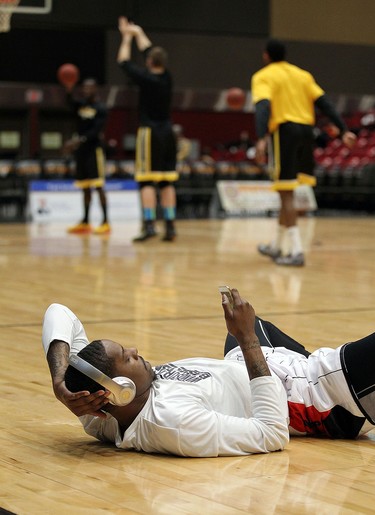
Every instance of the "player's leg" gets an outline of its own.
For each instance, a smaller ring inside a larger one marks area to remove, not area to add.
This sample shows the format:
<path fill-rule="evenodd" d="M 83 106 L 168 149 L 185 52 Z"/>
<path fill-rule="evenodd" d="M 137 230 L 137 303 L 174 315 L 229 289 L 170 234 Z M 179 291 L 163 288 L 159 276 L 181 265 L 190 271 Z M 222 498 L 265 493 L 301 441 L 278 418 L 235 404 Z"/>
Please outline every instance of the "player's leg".
<path fill-rule="evenodd" d="M 106 193 L 104 189 L 105 177 L 105 158 L 103 150 L 101 147 L 96 147 L 92 152 L 90 157 L 91 161 L 90 166 L 90 172 L 93 183 L 96 187 L 102 211 L 102 224 L 95 228 L 94 233 L 99 235 L 102 234 L 109 234 L 111 230 L 110 226 L 108 222 L 107 201 Z"/>
<path fill-rule="evenodd" d="M 163 241 L 173 241 L 176 237 L 175 221 L 176 215 L 176 193 L 175 188 L 173 183 L 165 181 L 161 181 L 159 184 L 160 194 L 160 200 L 163 211 L 163 216 L 165 223 L 165 233 L 163 237 Z"/>
<path fill-rule="evenodd" d="M 88 224 L 89 222 L 89 216 L 91 204 L 92 196 L 91 188 L 84 188 L 83 190 L 84 210 L 84 216 L 82 222 L 84 224 Z"/>
<path fill-rule="evenodd" d="M 103 216 L 102 220 L 102 224 L 106 224 L 108 223 L 107 206 L 107 201 L 105 192 L 103 188 L 101 187 L 97 187 L 96 190 L 98 194 Z"/>
<path fill-rule="evenodd" d="M 280 347 L 284 347 L 307 357 L 311 354 L 306 350 L 304 346 L 283 332 L 273 324 L 258 317 L 256 317 L 255 326 L 255 331 L 261 346 L 266 346 L 275 348 Z M 238 346 L 238 342 L 232 335 L 228 334 L 226 340 L 224 350 L 224 356 L 232 349 Z"/>
<path fill-rule="evenodd" d="M 111 228 L 109 222 L 108 223 L 107 204 L 107 198 L 104 190 L 103 187 L 97 187 L 96 190 L 99 197 L 99 199 L 102 211 L 102 224 L 95 228 L 94 233 L 95 234 L 99 235 L 108 234 L 111 232 Z"/>
<path fill-rule="evenodd" d="M 303 250 L 300 232 L 297 221 L 297 212 L 294 205 L 294 190 L 289 190 L 285 191 L 279 191 L 281 202 L 281 212 L 282 226 L 285 227 L 285 235 L 287 239 L 288 248 L 289 250 L 285 256 L 281 256 L 276 259 L 275 262 L 280 265 L 287 265 L 302 266 L 304 262 Z"/>
<path fill-rule="evenodd" d="M 280 197 L 280 209 L 275 236 L 269 244 L 262 244 L 258 245 L 258 250 L 261 254 L 275 259 L 281 256 L 286 232 L 284 209 L 282 200 Z M 268 164 L 271 171 L 271 177 L 274 182 L 274 188 L 279 183 L 281 174 L 280 140 L 280 129 L 278 129 L 270 136 L 268 154 Z"/>
<path fill-rule="evenodd" d="M 143 219 L 141 232 L 138 236 L 133 239 L 134 242 L 143 242 L 157 235 L 155 228 L 156 213 L 157 201 L 157 196 L 155 187 L 153 183 L 149 181 L 140 181 L 139 184 L 140 193 L 142 210 L 142 219 Z"/>
<path fill-rule="evenodd" d="M 315 145 L 315 139 L 313 129 L 313 127 L 306 125 L 300 126 L 301 130 L 301 143 L 300 147 L 298 151 L 298 180 L 299 184 L 303 184 L 308 185 L 312 187 L 316 186 L 316 179 L 313 174 L 315 165 L 314 153 Z"/>
<path fill-rule="evenodd" d="M 275 348 L 280 347 L 284 347 L 288 349 L 308 357 L 310 354 L 310 352 L 306 350 L 304 346 L 282 331 L 272 323 L 268 321 L 258 318 L 259 322 L 259 328 L 257 334 L 260 340 L 260 332 L 264 333 L 264 338 L 269 342 L 271 346 Z"/>
<path fill-rule="evenodd" d="M 344 374 L 353 397 L 358 407 L 365 417 L 373 424 L 375 424 L 375 333 L 374 333 L 355 342 L 348 343 L 341 347 L 340 357 Z"/>
<path fill-rule="evenodd" d="M 84 214 L 81 222 L 75 225 L 68 228 L 68 233 L 75 234 L 84 234 L 91 233 L 92 228 L 89 222 L 89 216 L 91 201 L 91 188 L 82 188 L 83 208 Z"/>
<path fill-rule="evenodd" d="M 275 143 L 275 150 L 276 158 L 279 163 L 280 169 L 279 179 L 275 182 L 274 186 L 280 196 L 281 205 L 280 218 L 280 224 L 285 227 L 285 234 L 289 248 L 287 254 L 276 258 L 275 261 L 278 265 L 293 266 L 300 266 L 304 265 L 304 257 L 300 233 L 297 221 L 298 217 L 294 202 L 294 191 L 298 184 L 297 176 L 298 166 L 298 154 L 301 143 L 301 125 L 292 123 L 280 124 L 279 131 L 279 141 L 277 146 Z"/>
<path fill-rule="evenodd" d="M 173 241 L 176 237 L 175 221 L 176 217 L 176 208 L 177 204 L 176 193 L 174 182 L 177 180 L 176 163 L 177 148 L 175 135 L 171 124 L 167 123 L 160 131 L 159 138 L 160 138 L 161 160 L 162 158 L 161 169 L 164 175 L 165 179 L 159 183 L 161 196 L 161 204 L 163 211 L 163 216 L 165 223 L 165 234 L 162 241 Z"/>
<path fill-rule="evenodd" d="M 155 178 L 154 171 L 158 165 L 158 160 L 157 145 L 155 141 L 155 132 L 153 127 L 139 127 L 137 132 L 136 151 L 136 163 L 135 178 L 139 184 L 140 196 L 142 211 L 142 223 L 141 234 L 132 240 L 135 242 L 143 242 L 155 236 L 156 234 L 155 228 L 157 201 L 157 196 L 154 182 Z"/>
<path fill-rule="evenodd" d="M 342 347 L 334 349 L 322 347 L 311 354 L 306 361 L 293 361 L 293 372 L 290 377 L 285 379 L 286 384 L 290 381 L 289 389 L 290 395 L 288 400 L 291 426 L 300 431 L 302 421 L 306 432 L 314 435 L 325 434 L 333 438 L 354 438 L 374 428 L 366 419 L 363 413 L 359 408 L 351 391 L 351 383 L 345 378 L 344 369 L 341 359 Z"/>
<path fill-rule="evenodd" d="M 76 171 L 76 178 L 75 185 L 82 190 L 83 208 L 83 219 L 77 224 L 68 228 L 68 233 L 77 234 L 83 234 L 90 233 L 92 229 L 89 223 L 89 213 L 91 201 L 91 188 L 88 181 L 87 153 L 82 151 L 80 149 L 75 153 Z"/>

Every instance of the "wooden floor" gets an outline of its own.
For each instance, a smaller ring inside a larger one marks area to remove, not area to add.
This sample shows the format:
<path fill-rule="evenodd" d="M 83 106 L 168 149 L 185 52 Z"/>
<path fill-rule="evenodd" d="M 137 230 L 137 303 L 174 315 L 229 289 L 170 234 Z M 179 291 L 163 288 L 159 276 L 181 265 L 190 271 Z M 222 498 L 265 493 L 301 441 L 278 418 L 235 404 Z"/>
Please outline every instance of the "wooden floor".
<path fill-rule="evenodd" d="M 274 219 L 189 220 L 178 223 L 179 237 L 175 244 L 163 243 L 158 239 L 136 246 L 130 243 L 138 228 L 138 223 L 116 224 L 110 237 L 66 235 L 63 225 L 0 225 L 0 267 L 1 287 L 0 310 L 1 371 L 0 506 L 19 515 L 60 514 L 238 514 L 342 514 L 375 513 L 375 433 L 354 441 L 336 441 L 301 438 L 292 439 L 285 452 L 236 458 L 189 459 L 124 452 L 96 442 L 84 433 L 75 417 L 53 397 L 48 369 L 41 345 L 41 324 L 44 311 L 51 302 L 67 304 L 83 321 L 90 339 L 106 337 L 134 347 L 155 365 L 168 360 L 200 355 L 221 358 L 226 331 L 217 286 L 223 283 L 238 288 L 241 294 L 252 302 L 259 315 L 274 322 L 312 350 L 321 346 L 336 346 L 374 331 L 375 323 L 375 218 L 305 218 L 300 221 L 308 265 L 301 269 L 280 268 L 256 253 L 256 245 L 271 238 L 276 223 Z"/>

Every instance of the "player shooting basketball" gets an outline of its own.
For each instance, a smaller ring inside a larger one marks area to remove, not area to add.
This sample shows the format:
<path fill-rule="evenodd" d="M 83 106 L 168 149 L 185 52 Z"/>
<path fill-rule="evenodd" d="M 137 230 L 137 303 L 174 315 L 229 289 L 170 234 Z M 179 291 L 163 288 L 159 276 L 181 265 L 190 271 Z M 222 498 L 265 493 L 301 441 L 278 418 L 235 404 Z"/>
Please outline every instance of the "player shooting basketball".
<path fill-rule="evenodd" d="M 141 27 L 130 22 L 124 17 L 119 18 L 119 28 L 122 38 L 118 53 L 117 60 L 122 69 L 135 83 L 139 89 L 139 108 L 140 126 L 137 134 L 136 157 L 136 171 L 135 178 L 139 183 L 143 212 L 143 225 L 141 234 L 134 241 L 140 242 L 148 240 L 156 235 L 154 223 L 156 218 L 157 197 L 156 186 L 159 187 L 165 223 L 165 234 L 162 241 L 172 241 L 177 237 L 174 223 L 176 215 L 176 195 L 174 183 L 178 178 L 176 170 L 176 140 L 172 127 L 170 116 L 172 93 L 172 77 L 167 68 L 167 53 L 160 47 L 153 47 L 150 40 Z M 145 59 L 145 67 L 139 67 L 131 61 L 131 47 L 134 37 L 138 48 L 143 54 Z"/>

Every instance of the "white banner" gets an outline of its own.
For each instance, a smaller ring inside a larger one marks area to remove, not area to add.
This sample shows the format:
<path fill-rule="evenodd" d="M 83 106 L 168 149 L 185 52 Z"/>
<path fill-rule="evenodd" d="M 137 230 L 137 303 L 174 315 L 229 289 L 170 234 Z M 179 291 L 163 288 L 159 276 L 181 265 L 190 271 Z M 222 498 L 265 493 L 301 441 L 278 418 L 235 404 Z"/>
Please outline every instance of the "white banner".
<path fill-rule="evenodd" d="M 80 221 L 83 217 L 83 194 L 81 190 L 74 187 L 72 180 L 51 180 L 49 181 L 34 181 L 30 182 L 29 203 L 29 214 L 33 222 L 62 222 L 74 224 Z M 138 187 L 134 181 L 114 180 L 107 181 L 105 187 L 107 199 L 109 221 L 113 222 L 120 221 L 137 220 L 141 219 L 141 208 Z M 94 224 L 100 224 L 102 219 L 102 212 L 97 192 L 93 188 L 92 195 L 92 204 L 90 208 L 90 221 Z"/>
<path fill-rule="evenodd" d="M 277 192 L 272 190 L 272 182 L 268 181 L 218 181 L 217 185 L 219 196 L 223 209 L 229 214 L 236 215 L 257 214 L 261 214 L 273 211 L 279 211 L 280 207 L 280 198 Z M 300 185 L 295 190 L 295 207 L 300 211 L 314 211 L 318 208 L 312 187 L 305 185 Z"/>

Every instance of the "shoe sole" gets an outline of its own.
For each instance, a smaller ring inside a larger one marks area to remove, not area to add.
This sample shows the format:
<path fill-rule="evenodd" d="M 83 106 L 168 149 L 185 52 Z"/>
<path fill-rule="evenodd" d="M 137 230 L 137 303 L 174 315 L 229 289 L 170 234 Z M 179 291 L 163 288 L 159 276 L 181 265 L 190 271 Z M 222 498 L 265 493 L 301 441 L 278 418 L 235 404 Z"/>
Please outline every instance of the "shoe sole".
<path fill-rule="evenodd" d="M 274 260 L 280 257 L 281 253 L 279 251 L 277 254 L 273 253 L 268 253 L 270 252 L 263 251 L 258 248 L 258 253 L 263 256 L 268 257 Z"/>
<path fill-rule="evenodd" d="M 70 234 L 90 234 L 93 232 L 90 230 L 68 230 L 67 233 Z"/>
<path fill-rule="evenodd" d="M 285 266 L 300 267 L 305 266 L 305 262 L 295 262 L 297 263 L 290 262 L 286 262 L 278 261 L 278 259 L 275 259 L 274 262 L 279 266 Z"/>
<path fill-rule="evenodd" d="M 290 263 L 279 263 L 275 261 L 275 262 L 278 266 L 293 267 L 301 267 L 305 266 L 305 263 L 298 264 Z"/>
<path fill-rule="evenodd" d="M 132 241 L 135 243 L 141 243 L 146 241 L 157 236 L 157 234 L 153 234 L 155 235 L 149 235 L 144 237 L 134 238 Z"/>

